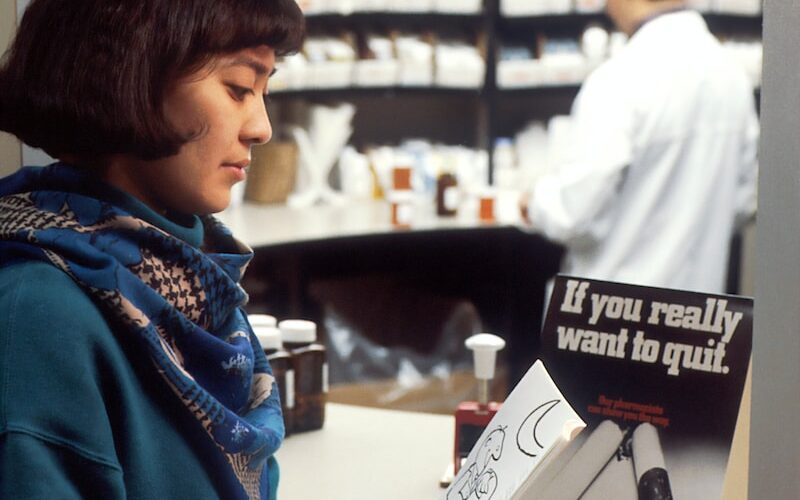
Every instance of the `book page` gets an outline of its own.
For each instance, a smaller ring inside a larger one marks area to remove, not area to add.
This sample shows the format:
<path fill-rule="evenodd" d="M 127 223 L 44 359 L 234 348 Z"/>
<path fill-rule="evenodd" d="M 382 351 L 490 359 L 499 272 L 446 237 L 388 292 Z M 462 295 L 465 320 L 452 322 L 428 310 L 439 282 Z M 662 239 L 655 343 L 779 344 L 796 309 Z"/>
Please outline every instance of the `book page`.
<path fill-rule="evenodd" d="M 619 447 L 624 437 L 623 431 L 613 422 L 606 420 L 596 427 L 582 444 L 578 450 L 548 484 L 539 484 L 532 487 L 531 498 L 539 498 L 549 500 L 576 500 L 584 493 L 605 468 Z M 631 481 L 631 487 L 635 483 Z"/>
<path fill-rule="evenodd" d="M 447 500 L 509 500 L 556 445 L 575 435 L 574 429 L 584 427 L 583 422 L 554 384 L 541 361 L 537 361 L 516 386 L 479 438 L 453 482 L 443 496 Z"/>
<path fill-rule="evenodd" d="M 585 428 L 585 423 L 578 420 L 567 421 L 562 430 L 562 435 L 558 437 L 555 443 L 522 485 L 515 492 L 510 500 L 517 500 L 538 499 L 537 493 L 550 483 L 571 460 L 577 451 L 575 444 L 580 439 L 575 439 Z"/>

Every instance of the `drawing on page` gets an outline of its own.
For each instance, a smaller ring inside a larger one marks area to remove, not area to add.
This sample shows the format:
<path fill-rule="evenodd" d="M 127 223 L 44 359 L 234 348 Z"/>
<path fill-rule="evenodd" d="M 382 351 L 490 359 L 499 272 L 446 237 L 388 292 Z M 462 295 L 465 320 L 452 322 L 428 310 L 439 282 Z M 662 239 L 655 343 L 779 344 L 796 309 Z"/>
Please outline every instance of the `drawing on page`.
<path fill-rule="evenodd" d="M 544 447 L 537 437 L 537 429 L 539 425 L 546 416 L 562 400 L 556 399 L 544 403 L 536 408 L 524 419 L 517 432 L 516 439 L 517 445 L 520 451 L 526 455 L 536 457 Z"/>
<path fill-rule="evenodd" d="M 499 426 L 490 433 L 481 444 L 476 456 L 475 461 L 465 466 L 460 479 L 450 490 L 447 496 L 447 500 L 487 500 L 491 499 L 498 486 L 498 477 L 494 469 L 490 468 L 490 464 L 499 460 L 502 455 L 505 438 L 505 426 Z"/>

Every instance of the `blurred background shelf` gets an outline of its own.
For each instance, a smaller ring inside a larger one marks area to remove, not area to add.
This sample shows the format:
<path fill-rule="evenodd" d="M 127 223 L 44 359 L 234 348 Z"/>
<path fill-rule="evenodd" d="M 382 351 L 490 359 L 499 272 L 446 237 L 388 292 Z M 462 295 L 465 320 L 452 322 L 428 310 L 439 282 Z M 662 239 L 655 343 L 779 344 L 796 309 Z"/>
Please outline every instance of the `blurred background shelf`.
<path fill-rule="evenodd" d="M 485 0 L 477 12 L 449 14 L 435 11 L 436 2 L 416 3 L 435 10 L 405 11 L 412 4 L 384 2 L 310 3 L 312 10 L 322 5 L 334 11 L 338 8 L 357 9 L 349 13 L 315 11 L 307 16 L 309 39 L 331 37 L 345 39 L 356 47 L 357 57 L 372 57 L 365 45 L 370 36 L 379 35 L 395 41 L 399 36 L 418 36 L 431 43 L 435 54 L 437 44 L 458 40 L 473 45 L 485 62 L 483 84 L 466 88 L 456 88 L 433 85 L 379 85 L 375 86 L 337 85 L 330 88 L 316 88 L 313 82 L 305 88 L 289 88 L 277 90 L 271 94 L 271 116 L 278 131 L 282 125 L 296 122 L 303 113 L 303 106 L 349 102 L 356 105 L 352 142 L 359 149 L 371 144 L 397 144 L 407 139 L 425 139 L 490 151 L 498 138 L 512 137 L 532 121 L 546 122 L 554 116 L 568 114 L 582 80 L 537 82 L 510 84 L 499 81 L 498 63 L 506 57 L 508 49 L 527 47 L 535 58 L 542 58 L 548 43 L 572 40 L 580 47 L 582 33 L 590 26 L 599 26 L 611 33 L 613 25 L 602 11 L 602 2 L 581 1 L 556 3 L 552 7 L 564 12 L 514 16 L 504 16 L 504 9 L 537 8 L 535 4 L 503 4 L 503 0 Z M 761 12 L 746 12 L 753 9 L 752 2 L 736 0 L 694 1 L 701 10 L 712 31 L 724 41 L 760 41 L 762 22 Z M 371 5 L 387 5 L 385 10 L 357 11 Z M 489 154 L 489 172 L 493 171 L 493 157 Z"/>

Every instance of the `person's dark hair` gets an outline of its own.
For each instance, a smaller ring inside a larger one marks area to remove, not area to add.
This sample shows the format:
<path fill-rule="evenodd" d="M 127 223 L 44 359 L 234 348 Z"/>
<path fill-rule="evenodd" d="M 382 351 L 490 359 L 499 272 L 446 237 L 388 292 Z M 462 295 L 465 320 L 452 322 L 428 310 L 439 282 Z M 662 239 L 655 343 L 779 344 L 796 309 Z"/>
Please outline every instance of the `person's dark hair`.
<path fill-rule="evenodd" d="M 113 154 L 129 154 L 145 159 L 154 159 L 175 154 L 188 139 L 174 130 L 163 114 L 163 97 L 169 84 L 201 68 L 215 56 L 261 45 L 271 46 L 279 57 L 298 51 L 305 35 L 305 20 L 295 0 L 33 0 L 25 12 L 13 44 L 0 63 L 0 129 L 12 133 L 29 145 L 42 148 L 54 158 L 66 154 L 87 158 L 95 158 Z"/>

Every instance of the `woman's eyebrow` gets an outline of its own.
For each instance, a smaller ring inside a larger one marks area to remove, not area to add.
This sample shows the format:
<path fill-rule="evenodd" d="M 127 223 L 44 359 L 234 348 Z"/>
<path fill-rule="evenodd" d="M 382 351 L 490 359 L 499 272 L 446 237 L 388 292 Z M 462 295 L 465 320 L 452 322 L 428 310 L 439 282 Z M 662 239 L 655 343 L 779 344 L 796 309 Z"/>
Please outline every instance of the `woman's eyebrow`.
<path fill-rule="evenodd" d="M 237 66 L 245 66 L 251 68 L 255 72 L 257 76 L 271 76 L 276 72 L 275 68 L 270 69 L 259 61 L 250 57 L 244 56 L 240 56 L 225 64 L 226 67 Z"/>

